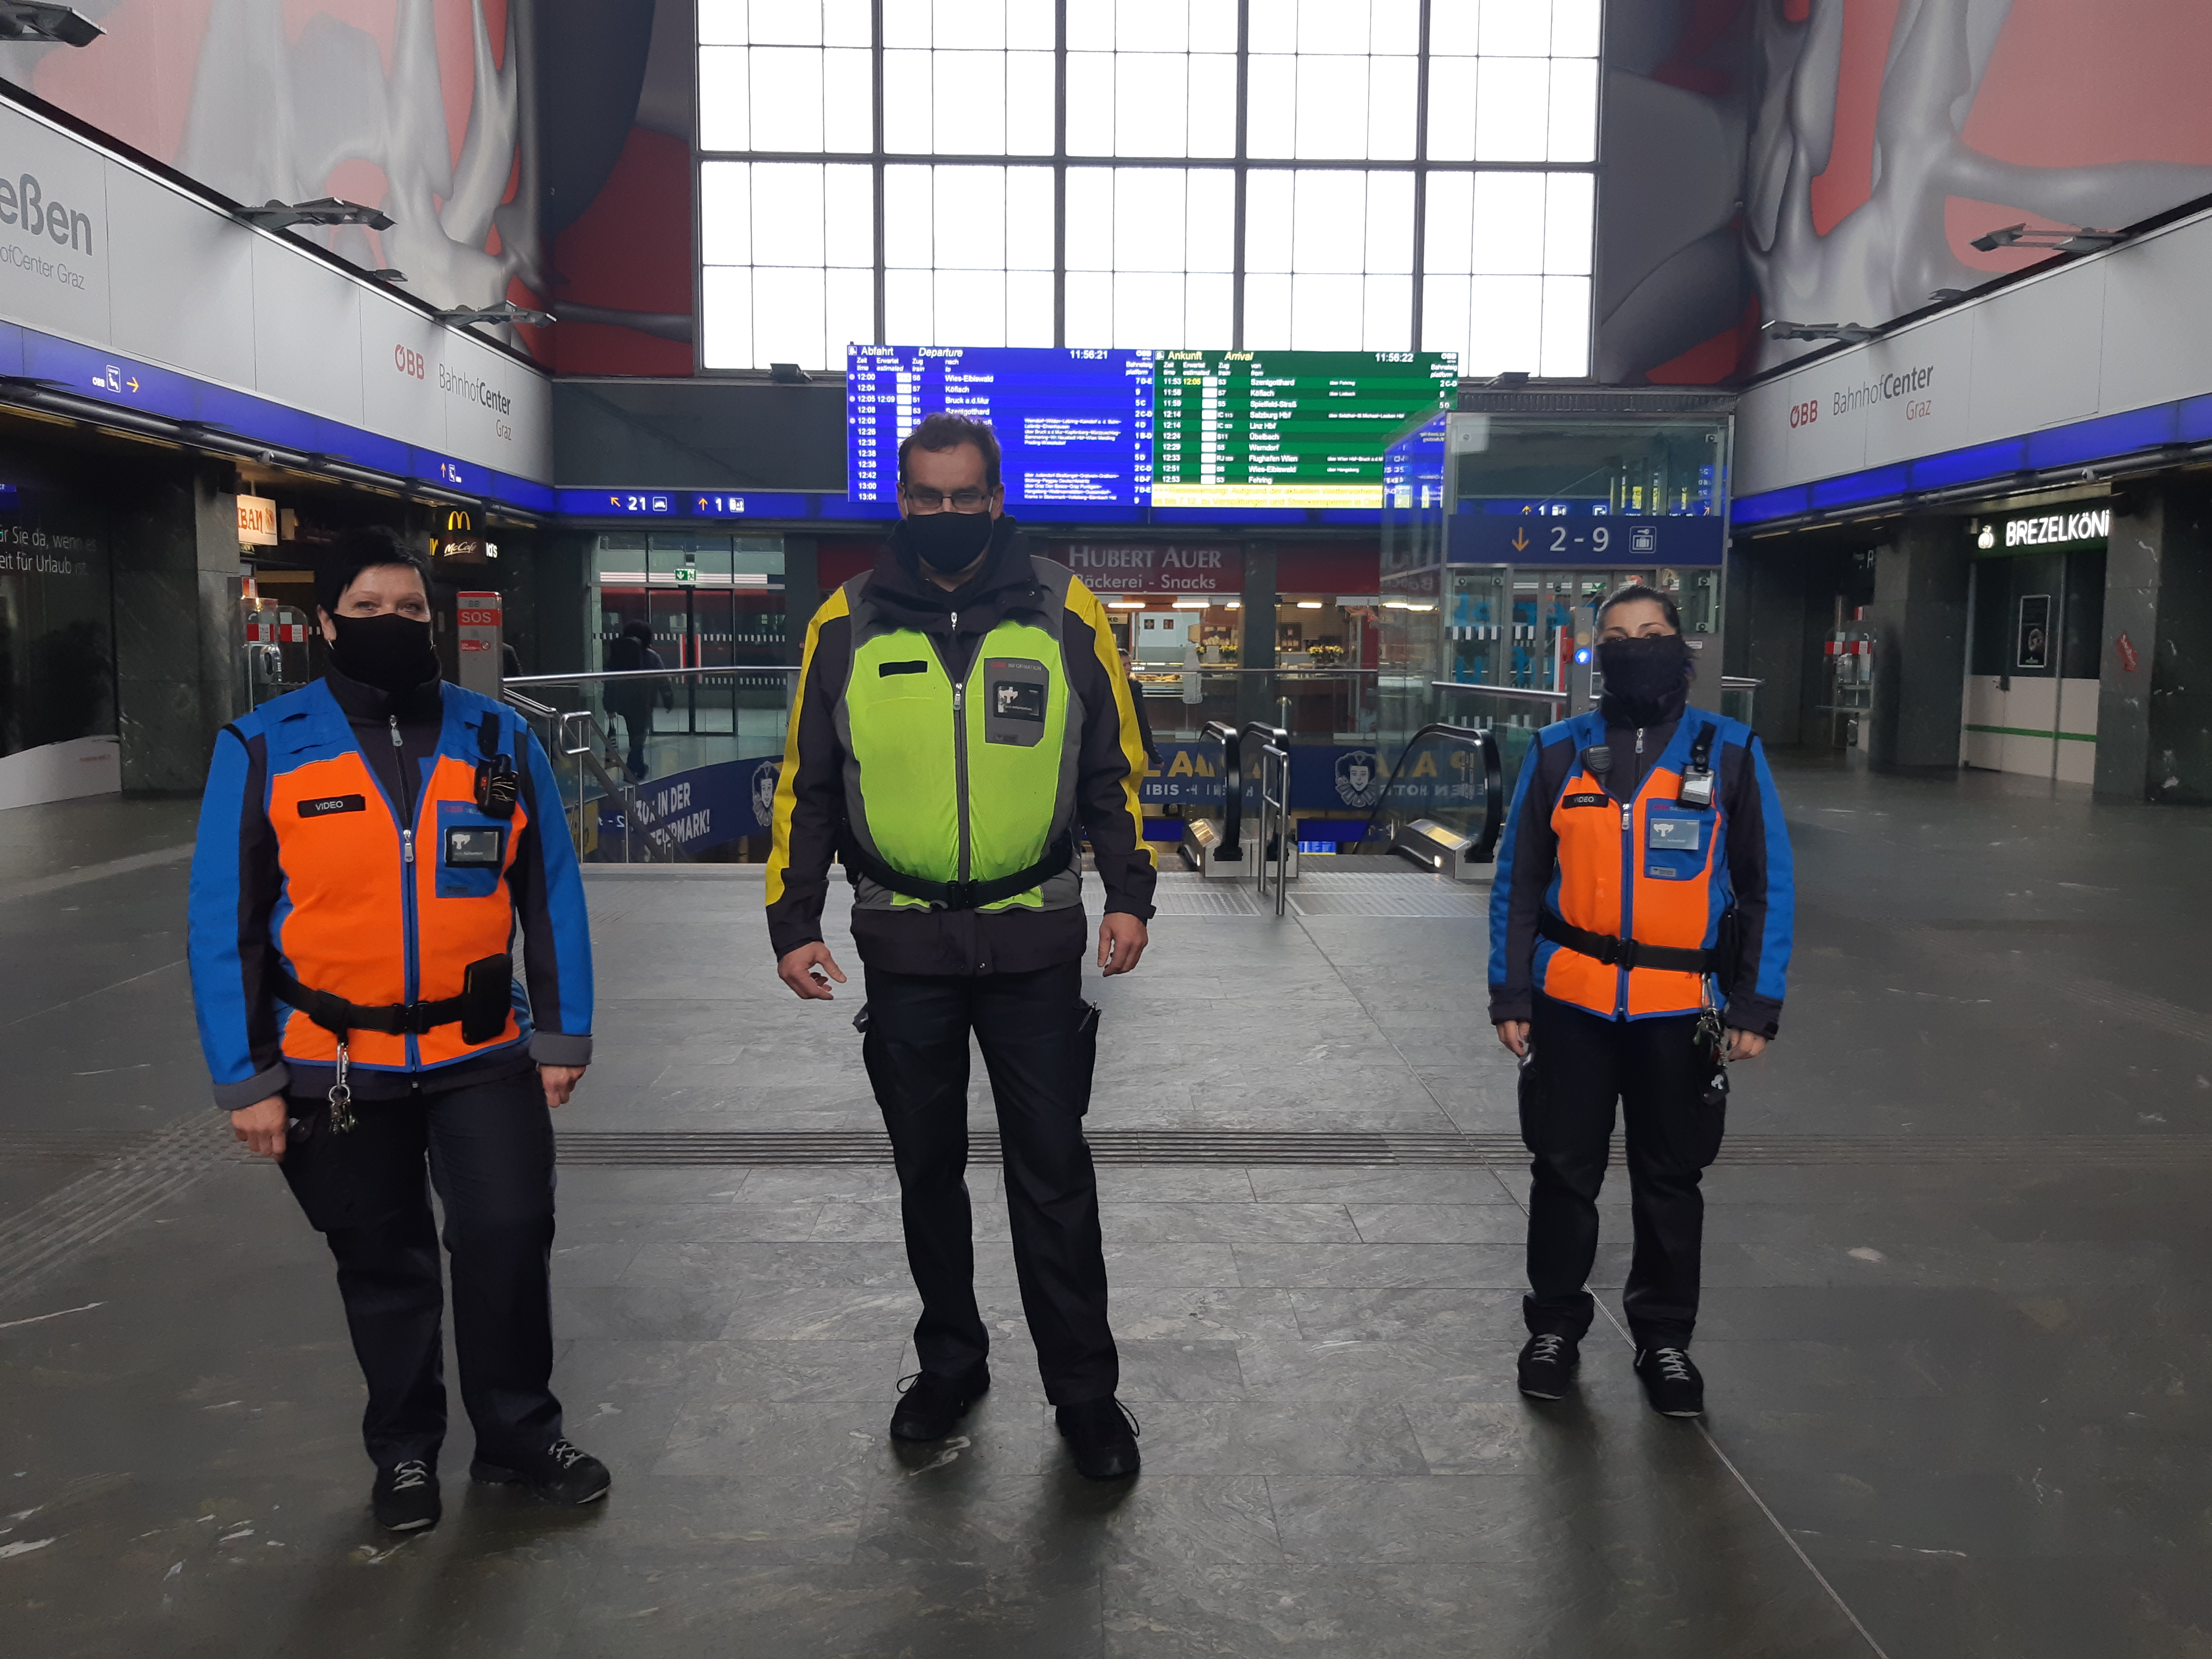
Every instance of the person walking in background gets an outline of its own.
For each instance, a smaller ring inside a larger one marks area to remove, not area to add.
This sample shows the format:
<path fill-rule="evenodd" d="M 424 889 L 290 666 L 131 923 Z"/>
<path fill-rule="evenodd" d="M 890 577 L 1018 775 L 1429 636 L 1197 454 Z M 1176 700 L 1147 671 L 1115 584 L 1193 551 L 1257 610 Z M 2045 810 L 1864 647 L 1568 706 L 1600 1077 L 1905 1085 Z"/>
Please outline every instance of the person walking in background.
<path fill-rule="evenodd" d="M 1127 684 L 1140 745 L 1152 767 L 1156 769 L 1162 764 L 1161 757 L 1150 726 L 1142 685 L 1134 678 L 1129 651 L 1123 649 L 1118 653 L 1122 676 Z"/>
<path fill-rule="evenodd" d="M 648 774 L 645 744 L 650 734 L 653 704 L 673 710 L 673 690 L 665 681 L 652 678 L 603 681 L 603 701 L 611 721 L 619 715 L 627 728 L 628 752 L 625 765 L 633 781 L 642 781 Z M 607 647 L 604 666 L 609 672 L 635 673 L 664 668 L 664 661 L 651 643 L 653 635 L 649 623 L 635 620 L 624 624 L 618 637 Z"/>
<path fill-rule="evenodd" d="M 436 1468 L 447 1426 L 438 1194 L 452 1265 L 455 1343 L 478 1481 L 520 1484 L 555 1504 L 588 1504 L 609 1490 L 608 1469 L 567 1440 L 555 1395 L 548 1261 L 554 1231 L 554 1137 L 548 1113 L 568 1101 L 592 1058 L 592 965 L 582 884 L 554 776 L 537 738 L 504 704 L 441 681 L 424 565 L 389 529 L 351 531 L 331 548 L 317 573 L 318 617 L 332 665 L 322 679 L 271 701 L 220 732 L 204 794 L 189 890 L 189 962 L 201 1039 L 218 1104 L 251 1152 L 276 1160 L 311 1224 L 326 1237 L 368 1394 L 362 1437 L 376 1471 L 371 1501 L 379 1524 L 398 1532 L 434 1526 L 441 1514 Z M 511 951 L 519 928 L 529 994 L 518 994 Z"/>
<path fill-rule="evenodd" d="M 1609 594 L 1596 611 L 1600 708 L 1544 728 L 1524 759 L 1498 859 L 1491 908 L 1490 1016 L 1501 1042 L 1520 1059 L 1522 1133 L 1533 1158 L 1524 1321 L 1531 1335 L 1518 1360 L 1518 1387 L 1534 1398 L 1559 1399 L 1570 1384 L 1595 1307 L 1586 1285 L 1599 1241 L 1599 1197 L 1618 1100 L 1624 1119 L 1635 1249 L 1622 1297 L 1640 1377 L 1653 1408 L 1672 1417 L 1703 1414 L 1703 1380 L 1687 1353 L 1698 1306 L 1702 1225 L 1701 1172 L 1717 1156 L 1724 1127 L 1727 1060 L 1756 1057 L 1778 1031 L 1792 936 L 1792 865 L 1783 813 L 1762 750 L 1747 726 L 1686 705 L 1694 665 L 1673 599 L 1634 582 Z"/>
<path fill-rule="evenodd" d="M 863 1059 L 894 1150 L 909 1264 L 924 1306 L 913 1335 L 921 1369 L 895 1408 L 890 1433 L 904 1441 L 942 1439 L 989 1385 L 988 1334 L 975 1295 L 971 1210 L 966 1184 L 969 1040 L 981 1046 L 997 1109 L 1017 1274 L 1046 1393 L 1079 1472 L 1096 1480 L 1134 1475 L 1139 1462 L 1133 1422 L 1117 1401 L 1118 1355 L 1110 1333 L 1096 1175 L 1080 1122 L 1089 1103 L 1097 1012 L 1081 996 L 1085 925 L 1076 837 L 1088 836 L 1105 896 L 1096 960 L 1108 975 L 1133 970 L 1146 949 L 1156 872 L 1138 806 L 1145 758 L 1104 608 L 1066 568 L 1030 555 L 1002 510 L 1000 445 L 984 423 L 944 413 L 927 417 L 900 447 L 900 524 L 873 568 L 833 592 L 811 622 L 775 797 L 766 912 L 780 977 L 799 997 L 828 1000 L 845 976 L 822 939 L 821 918 L 833 855 L 855 885 L 852 930 L 866 969 Z"/>

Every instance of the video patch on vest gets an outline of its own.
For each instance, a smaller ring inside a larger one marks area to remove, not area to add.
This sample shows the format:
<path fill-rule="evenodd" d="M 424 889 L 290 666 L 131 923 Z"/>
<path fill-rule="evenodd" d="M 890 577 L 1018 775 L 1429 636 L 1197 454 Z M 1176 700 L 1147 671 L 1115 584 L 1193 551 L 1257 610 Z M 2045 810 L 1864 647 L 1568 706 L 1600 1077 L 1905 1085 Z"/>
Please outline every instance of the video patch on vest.
<path fill-rule="evenodd" d="M 503 859 L 504 830 L 492 827 L 449 827 L 446 832 L 444 863 L 452 867 L 499 867 Z"/>
<path fill-rule="evenodd" d="M 997 718 L 1022 720 L 1042 723 L 1045 717 L 1045 686 L 1041 684 L 996 680 L 992 686 L 993 701 L 992 712 Z"/>
<path fill-rule="evenodd" d="M 987 743 L 1033 748 L 1042 741 L 1048 706 L 1050 678 L 1043 662 L 1018 658 L 990 658 L 983 664 L 984 683 L 988 688 L 985 727 Z"/>
<path fill-rule="evenodd" d="M 355 794 L 300 801 L 297 808 L 298 815 L 304 818 L 366 811 L 365 795 Z"/>

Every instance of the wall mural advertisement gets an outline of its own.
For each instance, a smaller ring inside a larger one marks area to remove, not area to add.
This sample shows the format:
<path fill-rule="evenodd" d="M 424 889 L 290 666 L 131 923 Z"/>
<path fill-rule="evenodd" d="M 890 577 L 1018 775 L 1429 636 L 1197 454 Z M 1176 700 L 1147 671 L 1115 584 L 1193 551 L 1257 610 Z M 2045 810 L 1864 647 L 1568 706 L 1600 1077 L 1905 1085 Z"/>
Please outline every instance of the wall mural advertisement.
<path fill-rule="evenodd" d="M 85 49 L 39 42 L 0 45 L 0 76 L 243 204 L 336 197 L 381 209 L 396 222 L 390 228 L 300 228 L 363 270 L 396 270 L 407 289 L 437 307 L 487 307 L 505 299 L 559 316 L 554 328 L 499 331 L 550 369 L 591 373 L 690 374 L 691 56 L 690 0 L 75 0 L 106 34 Z"/>
<path fill-rule="evenodd" d="M 2003 227 L 2118 228 L 2212 192 L 2212 106 L 2200 94 L 2197 67 L 2212 57 L 2212 9 L 2195 0 L 1676 0 L 1676 3 L 1610 7 L 1596 375 L 1609 383 L 1713 384 L 1771 368 L 1819 345 L 1761 339 L 1765 320 L 1877 325 L 2050 256 L 2027 249 L 1975 250 L 1972 240 Z"/>

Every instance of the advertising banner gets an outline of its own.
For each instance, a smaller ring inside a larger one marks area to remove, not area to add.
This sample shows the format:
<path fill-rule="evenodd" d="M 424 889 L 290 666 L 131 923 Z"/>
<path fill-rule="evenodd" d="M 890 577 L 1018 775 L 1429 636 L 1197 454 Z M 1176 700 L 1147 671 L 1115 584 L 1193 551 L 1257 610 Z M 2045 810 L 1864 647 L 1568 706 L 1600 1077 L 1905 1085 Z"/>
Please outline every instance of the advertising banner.
<path fill-rule="evenodd" d="M 673 849 L 679 857 L 689 858 L 741 838 L 770 832 L 775 788 L 782 758 L 778 755 L 708 764 L 654 780 L 641 787 L 637 801 L 637 827 L 658 850 Z M 623 820 L 619 803 L 602 803 L 600 813 L 600 859 L 620 860 Z"/>
<path fill-rule="evenodd" d="M 1291 746 L 1289 805 L 1294 811 L 1370 811 L 1381 799 L 1389 775 L 1376 749 L 1355 744 L 1294 744 Z M 1225 798 L 1219 744 L 1201 741 L 1164 741 L 1158 744 L 1162 765 L 1148 772 L 1139 786 L 1140 801 L 1150 804 L 1178 805 L 1218 811 Z M 1249 815 L 1258 808 L 1256 764 L 1243 776 L 1243 811 Z M 1453 780 L 1439 779 L 1437 787 L 1447 791 L 1455 786 Z M 1433 769 L 1433 759 L 1425 753 L 1416 760 Z M 1458 797 L 1439 794 L 1438 804 Z"/>

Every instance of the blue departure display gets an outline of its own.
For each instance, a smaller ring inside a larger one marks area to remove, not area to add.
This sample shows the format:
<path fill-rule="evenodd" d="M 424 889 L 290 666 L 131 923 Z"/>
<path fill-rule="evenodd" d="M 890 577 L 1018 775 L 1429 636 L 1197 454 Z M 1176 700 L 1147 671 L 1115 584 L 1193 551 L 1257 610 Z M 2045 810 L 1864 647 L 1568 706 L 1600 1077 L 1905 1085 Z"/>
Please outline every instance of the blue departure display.
<path fill-rule="evenodd" d="M 1092 349 L 951 348 L 854 345 L 848 353 L 848 499 L 890 505 L 896 498 L 898 444 L 925 416 L 940 410 L 965 415 L 990 423 L 1002 447 L 1002 474 L 1008 503 L 1137 507 L 1148 504 L 1152 486 L 1152 353 L 1148 350 Z"/>

